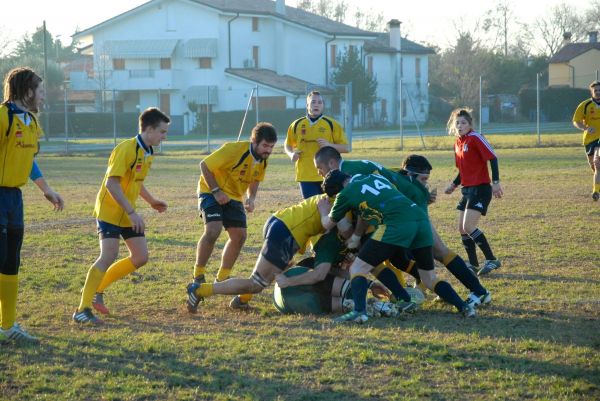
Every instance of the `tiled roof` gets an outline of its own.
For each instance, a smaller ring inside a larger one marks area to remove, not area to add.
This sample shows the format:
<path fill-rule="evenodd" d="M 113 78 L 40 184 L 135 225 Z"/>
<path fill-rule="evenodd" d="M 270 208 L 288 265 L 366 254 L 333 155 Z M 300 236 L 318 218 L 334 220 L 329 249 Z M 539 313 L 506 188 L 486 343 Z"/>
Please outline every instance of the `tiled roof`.
<path fill-rule="evenodd" d="M 376 39 L 365 41 L 364 48 L 365 51 L 371 53 L 395 53 L 398 51 L 394 48 L 390 47 L 389 42 L 389 33 L 385 32 L 383 33 L 379 33 Z M 405 38 L 401 38 L 401 53 L 414 54 L 435 54 L 434 50 L 411 41 Z"/>
<path fill-rule="evenodd" d="M 279 75 L 274 71 L 266 69 L 262 69 L 250 68 L 246 69 L 240 68 L 227 68 L 225 72 L 235 76 L 249 80 L 265 86 L 267 86 L 286 92 L 297 95 L 304 95 L 310 90 L 320 90 L 325 94 L 331 91 L 324 88 L 306 81 L 287 75 Z"/>
<path fill-rule="evenodd" d="M 580 55 L 592 49 L 600 50 L 600 43 L 592 43 L 588 42 L 586 43 L 570 43 L 566 45 L 557 52 L 549 61 L 551 63 L 563 63 L 567 62 Z"/>

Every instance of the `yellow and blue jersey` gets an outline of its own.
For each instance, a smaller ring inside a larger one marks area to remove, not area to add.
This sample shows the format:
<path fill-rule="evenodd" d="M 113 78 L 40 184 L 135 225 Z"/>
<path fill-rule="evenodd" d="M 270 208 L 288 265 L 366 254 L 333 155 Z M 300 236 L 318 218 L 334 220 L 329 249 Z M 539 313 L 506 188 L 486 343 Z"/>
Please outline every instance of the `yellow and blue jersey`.
<path fill-rule="evenodd" d="M 134 208 L 145 179 L 150 169 L 153 159 L 153 148 L 145 145 L 140 135 L 138 135 L 119 144 L 112 152 L 110 156 L 106 173 L 100 189 L 97 195 L 94 211 L 94 216 L 99 219 L 108 223 L 122 227 L 130 227 L 132 224 L 125 210 L 115 201 L 106 188 L 106 184 L 109 177 L 119 177 L 121 187 L 126 198 Z"/>
<path fill-rule="evenodd" d="M 327 198 L 327 194 L 323 194 L 313 196 L 297 204 L 274 213 L 275 217 L 282 221 L 289 230 L 300 247 L 304 248 L 311 237 L 318 235 L 324 232 L 321 221 L 321 217 L 318 209 L 317 204 L 320 199 Z"/>
<path fill-rule="evenodd" d="M 600 138 L 600 103 L 597 103 L 591 98 L 580 103 L 575 112 L 572 118 L 573 122 L 584 122 L 586 125 L 595 129 L 595 133 L 589 133 L 587 129 L 583 133 L 583 145 L 586 145 Z"/>
<path fill-rule="evenodd" d="M 205 158 L 204 162 L 215 178 L 220 189 L 233 200 L 241 201 L 250 184 L 254 182 L 259 182 L 264 180 L 267 164 L 267 160 L 257 160 L 252 153 L 250 140 L 238 142 L 226 143 L 220 148 Z M 210 193 L 211 189 L 202 175 L 198 184 L 198 193 Z"/>
<path fill-rule="evenodd" d="M 322 181 L 322 177 L 318 173 L 313 160 L 316 153 L 320 148 L 317 139 L 324 139 L 331 143 L 338 144 L 347 144 L 348 142 L 343 130 L 340 124 L 332 118 L 326 116 L 322 116 L 313 123 L 306 115 L 294 121 L 288 128 L 285 144 L 289 147 L 300 151 L 301 153 L 295 165 L 296 181 L 301 182 L 317 182 Z"/>

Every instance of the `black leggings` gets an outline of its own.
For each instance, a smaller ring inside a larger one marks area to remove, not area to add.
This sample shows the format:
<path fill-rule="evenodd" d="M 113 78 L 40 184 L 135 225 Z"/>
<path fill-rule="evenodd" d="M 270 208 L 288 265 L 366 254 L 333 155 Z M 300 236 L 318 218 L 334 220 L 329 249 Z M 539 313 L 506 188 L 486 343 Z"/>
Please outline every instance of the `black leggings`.
<path fill-rule="evenodd" d="M 0 273 L 6 275 L 17 275 L 19 270 L 20 262 L 20 254 L 24 233 L 24 228 L 8 228 L 4 226 L 0 226 Z"/>

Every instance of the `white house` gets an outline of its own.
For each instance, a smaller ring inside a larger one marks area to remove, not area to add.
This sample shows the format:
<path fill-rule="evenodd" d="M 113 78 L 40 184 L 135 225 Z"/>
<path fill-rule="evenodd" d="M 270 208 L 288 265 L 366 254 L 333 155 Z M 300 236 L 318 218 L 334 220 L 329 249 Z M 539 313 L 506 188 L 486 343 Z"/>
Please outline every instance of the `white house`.
<path fill-rule="evenodd" d="M 399 108 L 399 59 L 404 67 L 403 88 L 405 119 L 422 121 L 427 118 L 428 101 L 427 90 L 427 55 L 431 50 L 404 39 L 400 41 L 399 22 L 390 21 L 391 34 L 381 34 L 365 31 L 286 5 L 284 0 L 152 0 L 140 6 L 73 35 L 83 53 L 93 56 L 94 72 L 74 71 L 70 73 L 70 90 L 101 90 L 114 93 L 117 106 L 124 111 L 133 111 L 151 106 L 158 106 L 173 117 L 173 131 L 186 132 L 191 128 L 183 116 L 189 112 L 190 101 L 215 111 L 245 110 L 252 88 L 259 87 L 259 107 L 273 109 L 302 108 L 308 88 L 328 88 L 338 55 L 351 45 L 360 51 L 366 66 L 379 81 L 378 101 L 375 107 L 375 115 L 391 123 L 396 122 Z M 409 97 L 416 113 L 407 112 Z M 104 101 L 112 96 L 103 96 Z"/>

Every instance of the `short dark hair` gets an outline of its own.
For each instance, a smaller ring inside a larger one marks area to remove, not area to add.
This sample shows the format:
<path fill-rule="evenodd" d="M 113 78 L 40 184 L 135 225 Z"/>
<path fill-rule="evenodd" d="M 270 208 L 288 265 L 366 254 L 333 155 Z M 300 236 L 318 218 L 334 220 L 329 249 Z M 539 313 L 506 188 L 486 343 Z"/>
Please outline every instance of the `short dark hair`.
<path fill-rule="evenodd" d="M 341 161 L 342 158 L 340 153 L 334 148 L 330 146 L 326 146 L 321 148 L 315 153 L 314 160 L 320 163 L 321 162 L 328 163 L 330 160 Z"/>
<path fill-rule="evenodd" d="M 36 104 L 33 104 L 34 98 L 29 93 L 30 90 L 34 92 L 42 82 L 42 78 L 38 75 L 29 67 L 18 67 L 9 71 L 5 77 L 3 91 L 4 102 L 12 101 L 10 102 L 19 101 L 31 111 L 38 112 Z"/>
<path fill-rule="evenodd" d="M 600 86 L 600 81 L 598 80 L 593 81 L 589 86 L 589 89 L 593 89 L 596 86 Z"/>
<path fill-rule="evenodd" d="M 170 118 L 164 113 L 156 107 L 150 107 L 145 110 L 140 114 L 139 119 L 139 128 L 140 132 L 144 132 L 148 127 L 156 128 L 161 122 L 170 123 Z"/>
<path fill-rule="evenodd" d="M 273 143 L 277 142 L 277 134 L 274 126 L 267 122 L 259 122 L 252 130 L 251 136 L 251 140 L 253 143 L 258 144 L 263 140 L 268 143 Z"/>
<path fill-rule="evenodd" d="M 322 189 L 329 197 L 333 197 L 337 195 L 344 187 L 343 185 L 346 180 L 351 176 L 337 169 L 336 170 L 332 170 L 327 173 L 322 184 Z"/>
<path fill-rule="evenodd" d="M 402 167 L 403 170 L 409 173 L 418 174 L 429 174 L 432 169 L 432 167 L 428 160 L 423 156 L 415 154 L 410 154 L 412 155 L 407 156 L 403 162 Z"/>

